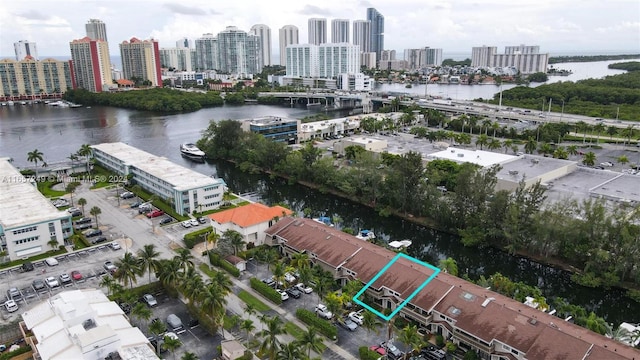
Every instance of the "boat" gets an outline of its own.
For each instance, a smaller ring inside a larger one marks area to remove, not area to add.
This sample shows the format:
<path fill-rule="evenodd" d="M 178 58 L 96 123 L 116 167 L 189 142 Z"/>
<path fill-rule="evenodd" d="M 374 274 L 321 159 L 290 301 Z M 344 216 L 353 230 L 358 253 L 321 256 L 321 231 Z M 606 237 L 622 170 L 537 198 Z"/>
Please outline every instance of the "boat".
<path fill-rule="evenodd" d="M 412 241 L 410 240 L 403 240 L 399 241 L 395 241 L 389 242 L 388 246 L 393 250 L 401 250 L 408 247 L 412 244 Z"/>
<path fill-rule="evenodd" d="M 331 219 L 328 217 L 320 217 L 316 218 L 313 218 L 313 220 L 321 224 L 327 225 L 328 226 L 333 227 L 334 225 L 335 224 L 331 223 Z"/>
<path fill-rule="evenodd" d="M 181 155 L 187 158 L 198 161 L 204 161 L 205 157 L 205 153 L 196 146 L 195 144 L 191 143 L 184 143 L 180 145 L 180 149 Z"/>
<path fill-rule="evenodd" d="M 358 234 L 355 237 L 362 240 L 369 241 L 375 239 L 375 235 L 374 232 L 369 230 L 363 229 L 364 230 L 360 230 Z"/>
<path fill-rule="evenodd" d="M 8 101 L 7 104 L 9 106 L 13 106 L 14 105 L 14 101 Z"/>

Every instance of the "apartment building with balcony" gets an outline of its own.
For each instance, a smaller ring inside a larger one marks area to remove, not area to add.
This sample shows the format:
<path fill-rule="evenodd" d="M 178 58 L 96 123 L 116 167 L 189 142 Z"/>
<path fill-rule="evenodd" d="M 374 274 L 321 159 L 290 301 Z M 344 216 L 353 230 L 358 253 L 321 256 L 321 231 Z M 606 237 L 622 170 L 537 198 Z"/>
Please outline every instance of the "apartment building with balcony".
<path fill-rule="evenodd" d="M 142 81 L 148 81 L 151 86 L 159 87 L 162 86 L 161 69 L 161 62 L 159 50 L 159 45 L 158 41 L 153 39 L 147 40 L 140 40 L 134 37 L 127 41 L 120 43 L 120 49 L 124 76 L 127 80 L 136 78 Z"/>
<path fill-rule="evenodd" d="M 57 97 L 68 90 L 75 88 L 74 69 L 72 62 L 68 61 L 55 60 L 50 58 L 40 61 L 29 56 L 19 61 L 15 61 L 11 59 L 4 59 L 0 60 L 0 101 L 38 99 L 50 97 Z"/>
<path fill-rule="evenodd" d="M 163 157 L 156 156 L 123 143 L 104 143 L 92 146 L 94 159 L 102 166 L 121 175 L 130 176 L 132 181 L 139 185 L 145 190 L 172 204 L 176 212 L 181 215 L 187 215 L 196 212 L 202 212 L 219 208 L 222 203 L 226 185 L 222 179 L 217 179 L 180 166 Z"/>

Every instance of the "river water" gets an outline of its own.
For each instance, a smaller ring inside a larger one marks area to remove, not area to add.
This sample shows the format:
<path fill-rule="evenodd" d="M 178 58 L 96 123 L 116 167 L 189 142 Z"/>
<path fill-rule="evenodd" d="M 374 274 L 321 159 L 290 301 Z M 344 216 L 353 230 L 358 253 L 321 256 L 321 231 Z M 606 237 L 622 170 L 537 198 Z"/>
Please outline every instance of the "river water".
<path fill-rule="evenodd" d="M 319 215 L 339 215 L 344 221 L 344 226 L 371 229 L 381 238 L 394 240 L 411 239 L 413 243 L 409 250 L 411 255 L 436 265 L 441 258 L 451 257 L 456 259 L 461 273 L 467 273 L 473 279 L 499 272 L 514 280 L 541 287 L 546 297 L 563 296 L 572 303 L 586 307 L 616 325 L 623 321 L 640 323 L 640 305 L 624 296 L 624 291 L 617 289 L 590 289 L 571 283 L 569 273 L 522 258 L 513 256 L 491 248 L 480 249 L 463 247 L 455 237 L 398 219 L 381 217 L 371 209 L 330 195 L 326 195 L 297 185 L 291 186 L 280 180 L 270 180 L 267 176 L 245 174 L 226 163 L 211 164 L 190 162 L 179 155 L 180 143 L 196 141 L 211 120 L 244 119 L 266 115 L 298 118 L 313 114 L 313 110 L 261 105 L 233 106 L 205 109 L 190 114 L 168 115 L 105 107 L 79 108 L 75 109 L 51 107 L 43 104 L 0 108 L 0 157 L 12 157 L 16 167 L 28 167 L 27 152 L 37 149 L 43 152 L 45 161 L 51 163 L 63 160 L 85 143 L 94 144 L 120 141 L 157 155 L 164 156 L 177 163 L 207 175 L 216 174 L 225 180 L 233 192 L 245 194 L 257 200 L 261 199 L 266 203 L 287 202 L 297 211 L 310 207 Z"/>

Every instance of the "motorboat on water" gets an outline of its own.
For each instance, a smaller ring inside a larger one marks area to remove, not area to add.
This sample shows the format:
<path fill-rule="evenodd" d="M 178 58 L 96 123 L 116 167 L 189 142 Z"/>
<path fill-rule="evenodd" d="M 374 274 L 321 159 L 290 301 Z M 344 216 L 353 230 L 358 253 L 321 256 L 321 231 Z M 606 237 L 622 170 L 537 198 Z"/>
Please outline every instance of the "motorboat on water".
<path fill-rule="evenodd" d="M 393 250 L 400 250 L 404 249 L 408 247 L 412 244 L 412 241 L 410 240 L 402 240 L 400 241 L 393 241 L 388 243 L 388 246 Z"/>
<path fill-rule="evenodd" d="M 204 151 L 200 150 L 195 144 L 191 143 L 185 143 L 180 145 L 180 151 L 182 155 L 183 156 L 188 158 L 194 160 L 204 161 L 205 155 Z"/>
<path fill-rule="evenodd" d="M 328 217 L 320 217 L 316 218 L 313 218 L 313 220 L 321 224 L 327 225 L 328 226 L 333 227 L 334 225 L 335 224 L 331 223 L 331 219 Z"/>
<path fill-rule="evenodd" d="M 374 232 L 370 230 L 364 229 L 362 231 L 361 229 L 357 235 L 355 235 L 356 238 L 367 241 L 370 241 L 376 238 Z"/>

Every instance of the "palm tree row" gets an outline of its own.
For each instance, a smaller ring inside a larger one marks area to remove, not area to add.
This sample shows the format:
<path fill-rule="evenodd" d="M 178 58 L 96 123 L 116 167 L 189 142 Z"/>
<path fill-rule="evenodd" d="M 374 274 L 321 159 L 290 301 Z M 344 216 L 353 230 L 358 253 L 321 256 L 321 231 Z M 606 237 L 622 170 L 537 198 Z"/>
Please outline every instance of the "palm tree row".
<path fill-rule="evenodd" d="M 79 159 L 80 157 L 84 157 L 86 161 L 87 172 L 90 172 L 90 167 L 89 162 L 92 154 L 92 150 L 90 144 L 83 144 L 78 151 L 74 155 L 73 153 L 68 157 L 73 163 Z M 37 178 L 38 167 L 38 163 L 42 162 L 44 168 L 48 165 L 44 160 L 44 153 L 38 150 L 39 149 L 35 149 L 27 153 L 27 161 L 34 163 L 36 176 Z"/>

